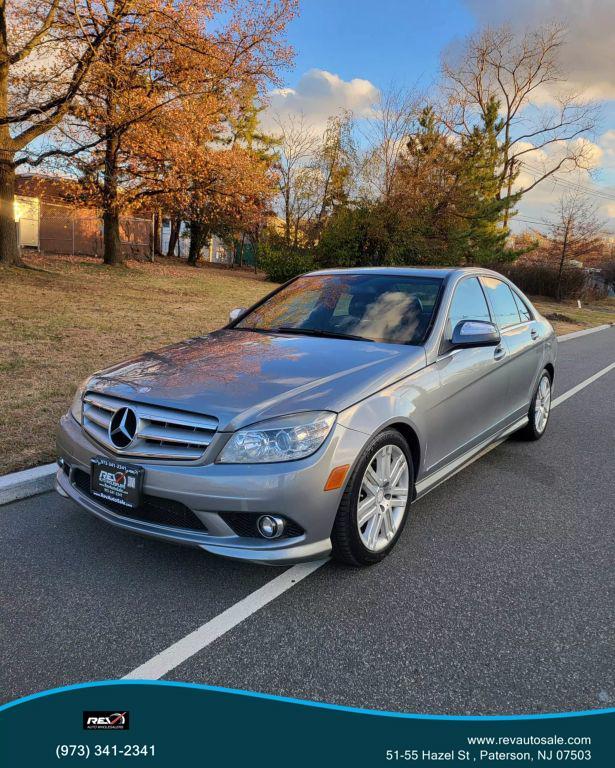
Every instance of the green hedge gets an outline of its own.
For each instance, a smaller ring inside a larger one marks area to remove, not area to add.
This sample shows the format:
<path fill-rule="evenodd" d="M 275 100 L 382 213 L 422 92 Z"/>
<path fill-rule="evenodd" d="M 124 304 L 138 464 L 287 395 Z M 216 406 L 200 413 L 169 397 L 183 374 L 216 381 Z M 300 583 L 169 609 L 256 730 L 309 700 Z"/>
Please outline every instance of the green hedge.
<path fill-rule="evenodd" d="M 298 275 L 315 269 L 315 263 L 312 255 L 300 249 L 294 249 L 265 242 L 259 246 L 258 259 L 258 268 L 265 272 L 267 279 L 277 283 L 283 283 Z"/>

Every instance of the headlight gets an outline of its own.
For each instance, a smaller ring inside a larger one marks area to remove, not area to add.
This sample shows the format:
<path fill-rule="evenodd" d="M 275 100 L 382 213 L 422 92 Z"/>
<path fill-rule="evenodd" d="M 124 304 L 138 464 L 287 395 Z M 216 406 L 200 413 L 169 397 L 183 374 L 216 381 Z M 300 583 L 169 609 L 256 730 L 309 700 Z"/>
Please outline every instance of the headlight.
<path fill-rule="evenodd" d="M 336 418 L 335 413 L 325 412 L 305 412 L 282 418 L 262 422 L 236 432 L 223 449 L 218 459 L 219 463 L 262 463 L 281 462 L 305 458 L 318 450 L 330 432 Z"/>
<path fill-rule="evenodd" d="M 77 422 L 81 424 L 82 418 L 82 399 L 88 380 L 88 378 L 79 385 L 71 403 L 70 412 Z"/>

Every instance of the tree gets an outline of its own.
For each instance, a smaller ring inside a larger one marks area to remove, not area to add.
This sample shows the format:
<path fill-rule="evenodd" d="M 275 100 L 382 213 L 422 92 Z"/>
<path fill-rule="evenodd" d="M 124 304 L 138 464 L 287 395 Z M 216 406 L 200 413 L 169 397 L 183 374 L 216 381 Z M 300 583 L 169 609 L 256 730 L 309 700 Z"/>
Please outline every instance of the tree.
<path fill-rule="evenodd" d="M 482 115 L 482 125 L 476 125 L 468 136 L 462 136 L 459 148 L 459 182 L 457 186 L 458 200 L 457 213 L 461 221 L 454 238 L 454 245 L 460 258 L 472 264 L 487 264 L 510 260 L 515 257 L 515 252 L 507 247 L 507 240 L 510 233 L 506 225 L 512 204 L 518 200 L 519 195 L 508 194 L 504 197 L 500 197 L 500 169 L 503 163 L 504 148 L 496 139 L 504 121 L 499 117 L 500 105 L 494 96 L 489 98 Z"/>
<path fill-rule="evenodd" d="M 379 199 L 387 201 L 392 194 L 400 162 L 405 152 L 410 135 L 416 127 L 416 122 L 420 114 L 420 97 L 414 90 L 399 88 L 391 84 L 388 89 L 381 91 L 377 100 L 372 106 L 371 113 L 363 122 L 361 129 L 361 135 L 367 147 L 361 163 L 362 196 L 372 200 Z"/>
<path fill-rule="evenodd" d="M 235 94 L 237 101 L 234 106 L 228 103 L 223 113 L 211 109 L 210 98 L 203 103 L 204 97 L 195 97 L 177 105 L 171 118 L 165 121 L 164 130 L 150 148 L 148 158 L 153 175 L 157 169 L 164 169 L 164 177 L 161 181 L 162 198 L 166 207 L 176 218 L 189 221 L 190 237 L 189 263 L 196 264 L 203 247 L 213 233 L 233 238 L 238 231 L 256 232 L 270 208 L 270 202 L 275 192 L 275 181 L 271 168 L 271 157 L 264 148 L 265 138 L 261 141 L 246 128 L 246 124 L 237 117 L 250 108 Z M 252 90 L 248 89 L 244 95 L 246 102 L 252 98 Z M 235 111 L 235 116 L 229 117 L 231 105 Z"/>
<path fill-rule="evenodd" d="M 320 201 L 312 234 L 312 240 L 317 241 L 327 220 L 336 208 L 347 205 L 349 200 L 353 166 L 355 162 L 356 153 L 352 133 L 352 115 L 348 110 L 341 114 L 330 117 L 320 144 L 316 152 L 315 165 L 320 186 Z"/>
<path fill-rule="evenodd" d="M 102 47 L 100 56 L 84 85 L 72 111 L 72 120 L 66 131 L 73 145 L 66 153 L 74 162 L 85 181 L 90 203 L 102 208 L 104 262 L 113 265 L 123 261 L 120 232 L 120 213 L 136 200 L 136 196 L 144 187 L 137 183 L 132 172 L 136 165 L 133 154 L 142 124 L 154 121 L 176 85 L 169 64 L 178 54 L 168 36 L 166 42 L 159 42 L 167 30 L 167 18 L 156 0 L 142 0 L 138 8 L 127 8 L 118 18 L 118 25 Z M 179 23 L 174 7 L 170 12 Z M 81 148 L 88 151 L 77 152 Z"/>
<path fill-rule="evenodd" d="M 564 29 L 558 25 L 551 24 L 517 35 L 509 28 L 486 29 L 467 38 L 460 54 L 445 56 L 442 66 L 445 102 L 441 110 L 441 118 L 449 130 L 459 137 L 470 137 L 476 124 L 485 119 L 493 98 L 500 104 L 501 116 L 496 135 L 501 151 L 501 159 L 497 197 L 507 202 L 508 213 L 504 217 L 505 225 L 516 200 L 513 191 L 514 183 L 521 169 L 529 171 L 532 179 L 517 192 L 516 199 L 559 171 L 588 167 L 591 160 L 588 143 L 578 140 L 592 131 L 596 121 L 596 106 L 562 88 L 563 77 L 559 65 L 559 52 L 565 41 Z M 543 106 L 536 99 L 537 95 L 544 98 Z"/>
<path fill-rule="evenodd" d="M 406 248 L 404 222 L 395 208 L 383 201 L 362 200 L 353 205 L 340 207 L 336 209 L 328 221 L 318 245 L 318 262 L 325 267 L 350 267 L 381 266 L 404 263 L 418 263 L 407 258 L 410 251 Z"/>
<path fill-rule="evenodd" d="M 603 222 L 598 218 L 596 206 L 584 196 L 577 192 L 563 194 L 555 210 L 555 215 L 550 225 L 550 241 L 548 247 L 549 258 L 555 263 L 557 271 L 556 299 L 561 302 L 562 296 L 562 286 L 564 270 L 572 262 L 581 262 L 588 257 L 601 253 L 603 249 L 603 241 L 600 236 L 603 229 Z"/>
<path fill-rule="evenodd" d="M 363 264 L 481 264 L 507 260 L 516 254 L 507 247 L 508 230 L 502 221 L 509 202 L 497 197 L 502 150 L 496 138 L 500 123 L 498 102 L 493 98 L 486 109 L 483 121 L 475 126 L 470 135 L 454 139 L 440 123 L 431 107 L 425 107 L 412 125 L 408 125 L 405 146 L 398 149 L 393 173 L 388 185 L 388 192 L 375 200 L 368 199 L 334 213 L 323 233 L 319 250 L 321 262 L 329 266 L 339 262 L 351 267 Z"/>
<path fill-rule="evenodd" d="M 277 68 L 287 63 L 290 53 L 281 40 L 286 24 L 294 12 L 295 0 L 261 0 L 249 4 L 214 0 L 178 0 L 172 4 L 160 0 L 142 0 L 120 18 L 117 30 L 108 37 L 99 60 L 85 83 L 65 133 L 73 144 L 69 150 L 56 149 L 54 154 L 69 156 L 86 181 L 91 201 L 103 208 L 105 263 L 114 264 L 122 261 L 119 226 L 121 212 L 183 191 L 176 186 L 190 163 L 190 154 L 199 155 L 193 164 L 196 169 L 208 142 L 220 142 L 246 92 L 253 92 L 275 79 Z M 197 254 L 207 233 L 198 217 L 191 224 Z M 211 187 L 211 162 L 207 162 L 207 178 L 197 183 L 200 190 Z M 240 155 L 236 151 L 217 165 L 228 167 L 229 158 Z M 177 121 L 187 121 L 184 131 Z M 182 105 L 190 104 L 190 114 Z"/>
<path fill-rule="evenodd" d="M 277 118 L 274 138 L 278 156 L 276 166 L 281 210 L 284 222 L 284 245 L 296 247 L 315 244 L 319 239 L 328 218 L 337 206 L 347 204 L 351 193 L 353 169 L 356 165 L 352 116 L 349 110 L 329 117 L 321 137 L 301 117 L 290 116 L 285 119 Z"/>
<path fill-rule="evenodd" d="M 294 240 L 296 245 L 299 238 L 299 233 L 302 223 L 315 209 L 317 204 L 314 198 L 315 181 L 311 168 L 318 144 L 317 139 L 311 127 L 306 124 L 303 115 L 290 115 L 285 120 L 278 116 L 275 120 L 275 135 L 278 151 L 278 159 L 276 165 L 284 226 L 284 240 L 287 247 Z"/>
<path fill-rule="evenodd" d="M 396 169 L 387 203 L 396 210 L 404 228 L 404 237 L 399 239 L 399 258 L 408 263 L 459 264 L 458 248 L 454 247 L 457 231 L 462 224 L 459 213 L 464 211 L 467 202 L 460 194 L 461 158 L 458 143 L 447 132 L 438 120 L 432 107 L 426 106 L 420 113 L 407 138 L 404 151 L 399 153 Z"/>
<path fill-rule="evenodd" d="M 615 291 L 615 261 L 608 261 L 602 265 L 601 272 L 603 278 L 605 283 L 606 287 L 612 291 Z"/>
<path fill-rule="evenodd" d="M 397 260 L 406 263 L 476 264 L 497 262 L 511 258 L 513 254 L 506 246 L 508 230 L 503 221 L 510 201 L 498 198 L 501 148 L 496 138 L 500 123 L 498 103 L 493 97 L 486 107 L 484 117 L 467 136 L 453 138 L 438 120 L 432 107 L 424 107 L 407 141 L 405 150 L 399 153 L 396 172 L 392 182 L 387 204 L 398 212 L 401 229 L 394 245 Z"/>
<path fill-rule="evenodd" d="M 117 27 L 117 13 L 133 4 L 134 0 L 115 0 L 112 10 L 106 3 L 92 4 L 86 0 L 3 0 L 0 4 L 0 262 L 12 264 L 19 261 L 14 214 L 15 168 L 31 159 L 26 153 L 28 146 L 55 128 L 67 114 L 96 61 L 102 48 Z"/>

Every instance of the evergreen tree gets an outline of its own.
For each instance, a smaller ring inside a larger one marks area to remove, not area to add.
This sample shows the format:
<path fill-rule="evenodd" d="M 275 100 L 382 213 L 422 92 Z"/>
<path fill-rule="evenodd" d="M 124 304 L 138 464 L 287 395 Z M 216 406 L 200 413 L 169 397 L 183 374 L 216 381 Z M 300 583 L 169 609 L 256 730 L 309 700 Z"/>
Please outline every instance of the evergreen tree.
<path fill-rule="evenodd" d="M 516 253 L 507 247 L 509 231 L 505 223 L 512 212 L 511 207 L 518 200 L 518 196 L 500 197 L 500 176 L 503 159 L 502 147 L 497 138 L 502 128 L 502 119 L 498 116 L 499 103 L 493 96 L 486 105 L 482 115 L 482 125 L 474 127 L 470 134 L 463 137 L 457 152 L 459 173 L 459 181 L 457 186 L 458 212 L 461 226 L 454 233 L 453 248 L 471 264 L 486 264 L 509 260 L 515 257 Z"/>

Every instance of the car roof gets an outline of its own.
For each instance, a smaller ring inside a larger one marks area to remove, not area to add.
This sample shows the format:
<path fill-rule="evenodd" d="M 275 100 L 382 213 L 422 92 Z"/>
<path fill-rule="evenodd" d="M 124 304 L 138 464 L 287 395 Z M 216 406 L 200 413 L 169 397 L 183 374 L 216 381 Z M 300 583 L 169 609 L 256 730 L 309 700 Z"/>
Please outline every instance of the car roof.
<path fill-rule="evenodd" d="M 365 267 L 363 268 L 339 268 L 325 269 L 307 273 L 309 275 L 342 274 L 370 274 L 425 277 L 446 278 L 456 275 L 467 274 L 490 274 L 500 276 L 497 272 L 485 268 L 471 267 L 441 267 L 437 268 L 431 267 Z"/>

